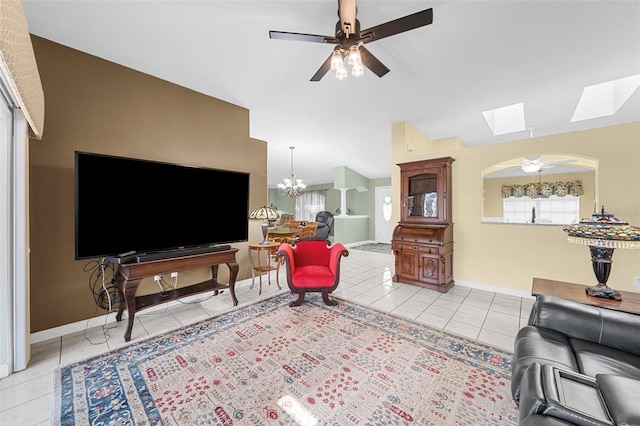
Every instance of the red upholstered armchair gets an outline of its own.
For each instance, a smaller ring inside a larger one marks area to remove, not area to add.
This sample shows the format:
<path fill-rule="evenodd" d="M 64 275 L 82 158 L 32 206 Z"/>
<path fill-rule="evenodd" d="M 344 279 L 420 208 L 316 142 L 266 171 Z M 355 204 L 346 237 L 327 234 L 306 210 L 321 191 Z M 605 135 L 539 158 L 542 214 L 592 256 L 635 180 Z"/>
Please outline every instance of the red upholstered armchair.
<path fill-rule="evenodd" d="M 298 293 L 298 299 L 290 303 L 290 306 L 299 306 L 304 302 L 305 292 L 321 292 L 324 303 L 328 305 L 337 305 L 336 301 L 330 300 L 328 295 L 337 288 L 339 281 L 341 257 L 349 254 L 348 250 L 340 243 L 331 244 L 329 240 L 322 238 L 299 239 L 292 244 L 282 243 L 276 256 L 285 259 L 287 266 L 287 280 L 291 293 Z"/>

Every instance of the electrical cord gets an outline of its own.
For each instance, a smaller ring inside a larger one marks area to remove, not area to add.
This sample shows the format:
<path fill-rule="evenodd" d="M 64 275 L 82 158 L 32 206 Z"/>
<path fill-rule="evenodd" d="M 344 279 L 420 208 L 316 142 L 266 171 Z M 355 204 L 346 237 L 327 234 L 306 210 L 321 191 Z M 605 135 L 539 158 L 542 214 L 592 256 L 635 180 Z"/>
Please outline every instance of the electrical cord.
<path fill-rule="evenodd" d="M 99 260 L 93 260 L 87 263 L 83 269 L 84 272 L 91 272 L 89 279 L 89 288 L 93 296 L 94 301 L 99 308 L 112 312 L 119 304 L 121 299 L 119 290 L 114 281 L 115 275 L 115 267 L 104 258 Z"/>
<path fill-rule="evenodd" d="M 107 327 L 108 314 L 113 312 L 119 306 L 120 300 L 120 293 L 114 281 L 115 269 L 114 265 L 108 262 L 106 258 L 98 260 L 93 260 L 87 263 L 83 269 L 84 272 L 91 272 L 89 280 L 89 287 L 97 307 L 108 311 L 104 322 L 101 326 L 104 337 L 104 340 L 97 342 L 91 340 L 87 333 L 89 328 L 90 319 L 87 320 L 83 335 L 88 342 L 93 345 L 99 345 L 107 343 L 110 338 L 110 330 L 117 326 Z"/>

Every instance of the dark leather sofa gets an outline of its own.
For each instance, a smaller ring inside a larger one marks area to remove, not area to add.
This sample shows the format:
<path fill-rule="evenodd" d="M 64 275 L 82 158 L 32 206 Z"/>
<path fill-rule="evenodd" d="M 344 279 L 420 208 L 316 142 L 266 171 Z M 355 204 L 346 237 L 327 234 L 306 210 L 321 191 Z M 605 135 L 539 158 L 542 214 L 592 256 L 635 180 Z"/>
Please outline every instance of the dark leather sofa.
<path fill-rule="evenodd" d="M 533 306 L 527 325 L 520 330 L 515 339 L 512 372 L 512 395 L 519 408 L 520 426 L 549 425 L 640 425 L 640 316 L 579 303 L 550 296 L 539 296 Z"/>

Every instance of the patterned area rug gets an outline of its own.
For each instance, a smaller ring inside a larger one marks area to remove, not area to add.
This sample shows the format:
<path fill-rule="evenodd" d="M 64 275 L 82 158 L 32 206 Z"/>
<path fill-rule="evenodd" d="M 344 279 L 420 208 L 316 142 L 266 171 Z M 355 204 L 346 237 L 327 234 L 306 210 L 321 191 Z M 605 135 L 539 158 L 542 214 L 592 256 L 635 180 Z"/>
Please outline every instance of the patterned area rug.
<path fill-rule="evenodd" d="M 87 360 L 55 368 L 51 420 L 54 425 L 409 425 L 517 425 L 517 409 L 510 396 L 511 353 L 462 338 L 356 304 L 343 302 L 334 307 L 326 307 L 318 295 L 307 295 L 307 303 L 297 308 L 288 307 L 291 296 L 287 294 L 232 311 L 191 326 L 129 345 Z"/>
<path fill-rule="evenodd" d="M 368 251 L 372 252 L 383 253 L 387 254 L 392 253 L 391 244 L 379 243 L 373 243 L 371 244 L 367 244 L 351 247 L 353 249 Z"/>

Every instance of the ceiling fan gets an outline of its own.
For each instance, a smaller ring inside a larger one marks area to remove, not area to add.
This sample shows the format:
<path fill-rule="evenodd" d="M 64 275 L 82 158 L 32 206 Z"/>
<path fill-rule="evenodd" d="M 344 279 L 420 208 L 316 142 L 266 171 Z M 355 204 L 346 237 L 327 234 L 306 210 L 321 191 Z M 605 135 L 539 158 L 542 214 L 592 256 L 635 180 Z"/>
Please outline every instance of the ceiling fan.
<path fill-rule="evenodd" d="M 556 160 L 544 161 L 540 160 L 540 155 L 528 155 L 519 162 L 511 161 L 507 163 L 494 165 L 494 166 L 503 170 L 521 169 L 524 173 L 534 173 L 539 172 L 542 170 L 550 169 L 560 164 L 572 163 L 576 163 L 578 160 L 569 158 Z"/>
<path fill-rule="evenodd" d="M 569 163 L 573 163 L 577 161 L 576 159 L 566 159 L 542 162 L 539 155 L 533 155 L 531 156 L 526 156 L 522 161 L 521 168 L 524 172 L 529 173 L 540 172 L 541 170 L 553 168 L 556 164 Z"/>
<path fill-rule="evenodd" d="M 363 66 L 368 68 L 380 78 L 389 72 L 388 68 L 366 49 L 363 45 L 377 40 L 431 24 L 433 20 L 433 12 L 431 8 L 400 18 L 364 30 L 360 30 L 360 23 L 356 18 L 356 0 L 338 0 L 338 13 L 339 19 L 335 27 L 335 36 L 329 36 L 277 31 L 269 31 L 269 38 L 320 43 L 335 44 L 335 49 L 310 79 L 312 81 L 320 81 L 330 69 L 336 71 L 336 78 L 341 79 L 346 78 L 346 69 L 343 64 L 346 56 L 352 69 L 352 75 L 359 77 L 364 71 Z"/>

